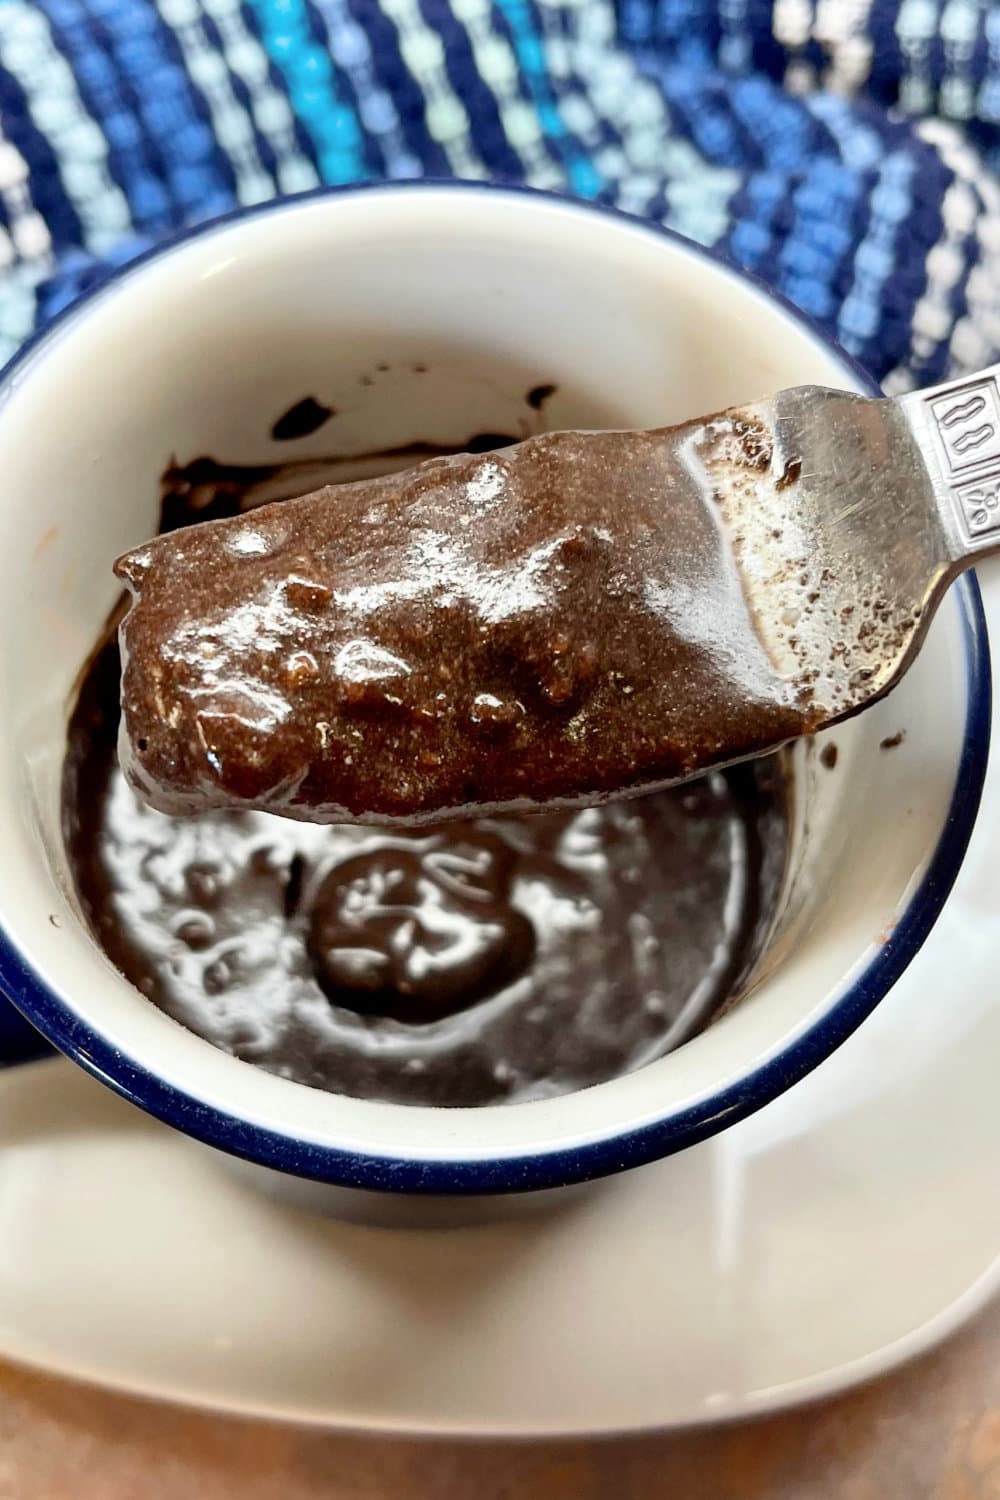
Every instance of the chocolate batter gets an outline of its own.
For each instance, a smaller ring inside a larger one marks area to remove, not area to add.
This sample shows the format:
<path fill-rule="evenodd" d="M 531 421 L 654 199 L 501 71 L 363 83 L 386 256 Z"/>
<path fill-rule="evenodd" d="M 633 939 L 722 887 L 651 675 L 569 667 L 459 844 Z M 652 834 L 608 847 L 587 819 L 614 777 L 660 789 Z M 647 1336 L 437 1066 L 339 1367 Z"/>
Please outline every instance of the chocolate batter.
<path fill-rule="evenodd" d="M 405 473 L 322 490 L 284 504 L 160 537 L 123 557 L 116 567 L 135 597 L 121 632 L 125 650 L 123 764 L 132 784 L 160 811 L 179 815 L 216 807 L 256 808 L 316 822 L 432 823 L 472 814 L 586 802 L 665 783 L 778 744 L 813 727 L 804 689 L 778 676 L 749 617 L 732 553 L 713 507 L 684 477 L 682 428 L 670 433 L 546 433 L 502 452 L 435 459 Z M 728 419 L 751 467 L 768 467 L 767 435 Z M 692 443 L 706 430 L 692 423 Z"/>
<path fill-rule="evenodd" d="M 293 441 L 312 434 L 327 422 L 336 413 L 335 409 L 319 402 L 315 397 L 307 396 L 293 404 L 271 426 L 271 440 L 284 442 Z"/>
<path fill-rule="evenodd" d="M 215 811 L 175 819 L 152 811 L 128 785 L 116 759 L 120 667 L 114 622 L 85 674 L 70 724 L 63 784 L 64 833 L 80 902 L 98 941 L 122 973 L 153 1003 L 215 1045 L 274 1073 L 341 1093 L 417 1104 L 470 1105 L 543 1097 L 615 1077 L 660 1055 L 702 1028 L 739 990 L 767 936 L 786 860 L 785 780 L 773 758 L 627 803 L 523 818 L 489 818 L 417 833 L 307 824 L 256 812 Z M 250 508 L 265 488 L 297 483 L 298 471 L 230 467 L 202 459 L 165 475 L 164 526 Z"/>
<path fill-rule="evenodd" d="M 782 779 L 772 759 L 642 799 L 572 812 L 467 822 L 416 835 L 354 826 L 316 826 L 263 814 L 218 811 L 175 819 L 150 810 L 128 785 L 117 763 L 119 657 L 113 640 L 98 653 L 86 675 L 71 722 L 63 788 L 64 831 L 78 893 L 96 938 L 121 972 L 156 1005 L 213 1044 L 274 1073 L 339 1093 L 417 1104 L 472 1105 L 549 1096 L 617 1076 L 664 1053 L 703 1027 L 734 993 L 765 939 L 784 862 L 786 828 Z"/>

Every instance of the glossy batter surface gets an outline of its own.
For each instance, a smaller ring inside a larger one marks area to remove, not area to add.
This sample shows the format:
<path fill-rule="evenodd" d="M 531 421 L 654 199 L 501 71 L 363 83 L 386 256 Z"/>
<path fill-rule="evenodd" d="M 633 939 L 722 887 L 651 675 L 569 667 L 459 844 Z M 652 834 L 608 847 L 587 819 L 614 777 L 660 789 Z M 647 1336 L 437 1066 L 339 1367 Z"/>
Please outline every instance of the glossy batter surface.
<path fill-rule="evenodd" d="M 667 1051 L 706 1024 L 735 991 L 765 938 L 784 864 L 786 831 L 784 782 L 772 760 L 634 801 L 533 817 L 484 819 L 408 835 L 360 826 L 316 826 L 255 812 L 216 811 L 176 819 L 149 809 L 130 787 L 117 762 L 119 659 L 113 639 L 97 654 L 85 678 L 70 727 L 63 791 L 64 830 L 78 893 L 96 937 L 118 968 L 151 1001 L 209 1042 L 273 1072 L 340 1093 L 405 1102 L 472 1105 L 552 1095 L 615 1076 Z"/>
<path fill-rule="evenodd" d="M 786 780 L 777 760 L 763 761 L 632 802 L 521 818 L 486 818 L 417 831 L 309 824 L 254 811 L 214 810 L 176 818 L 156 812 L 129 786 L 117 760 L 120 669 L 115 617 L 88 665 L 71 720 L 63 778 L 64 833 L 79 896 L 98 941 L 126 977 L 155 1004 L 210 1042 L 258 1066 L 320 1088 L 402 1102 L 471 1105 L 551 1095 L 608 1078 L 655 1058 L 704 1027 L 737 993 L 767 937 L 787 856 Z M 257 519 L 262 502 L 293 497 L 323 478 L 416 464 L 427 455 L 420 446 L 397 452 L 267 465 L 232 465 L 206 456 L 171 466 L 163 477 L 161 531 L 230 516 Z M 509 435 L 483 433 L 466 445 L 481 454 L 512 443 Z"/>
<path fill-rule="evenodd" d="M 133 785 L 161 812 L 188 813 L 214 807 L 263 808 L 306 820 L 425 823 L 491 811 L 600 801 L 620 791 L 655 786 L 777 744 L 809 727 L 801 692 L 777 675 L 748 615 L 734 559 L 714 501 L 700 493 L 685 471 L 685 443 L 675 433 L 545 433 L 504 451 L 437 458 L 403 474 L 323 489 L 298 499 L 157 538 L 121 558 L 117 569 L 135 596 L 121 634 L 125 650 L 123 764 Z M 750 469 L 771 461 L 758 433 L 732 430 L 738 451 Z"/>

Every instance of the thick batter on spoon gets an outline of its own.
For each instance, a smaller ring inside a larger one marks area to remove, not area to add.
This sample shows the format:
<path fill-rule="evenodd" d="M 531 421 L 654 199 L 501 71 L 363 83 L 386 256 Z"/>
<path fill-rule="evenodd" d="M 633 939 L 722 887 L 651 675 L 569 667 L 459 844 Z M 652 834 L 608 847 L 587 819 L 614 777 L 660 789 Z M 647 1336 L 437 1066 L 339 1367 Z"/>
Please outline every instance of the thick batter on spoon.
<path fill-rule="evenodd" d="M 134 595 L 121 635 L 124 651 L 122 760 L 131 782 L 155 808 L 174 814 L 227 806 L 254 807 L 319 822 L 365 821 L 427 823 L 477 812 L 589 801 L 664 784 L 775 745 L 812 727 L 809 693 L 800 680 L 776 667 L 752 622 L 721 509 L 693 480 L 680 429 L 639 433 L 548 433 L 498 453 L 441 458 L 384 479 L 332 487 L 246 515 L 164 535 L 125 555 L 115 567 Z M 740 463 L 758 476 L 772 461 L 753 422 L 727 427 Z M 692 443 L 704 439 L 705 425 L 691 424 Z"/>

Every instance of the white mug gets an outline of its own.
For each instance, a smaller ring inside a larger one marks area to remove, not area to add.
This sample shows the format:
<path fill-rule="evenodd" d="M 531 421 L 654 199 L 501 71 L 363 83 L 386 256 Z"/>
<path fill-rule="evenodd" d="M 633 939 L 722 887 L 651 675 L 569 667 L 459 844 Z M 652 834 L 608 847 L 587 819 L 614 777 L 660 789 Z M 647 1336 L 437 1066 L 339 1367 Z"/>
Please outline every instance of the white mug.
<path fill-rule="evenodd" d="M 0 986 L 51 1041 L 114 1089 L 193 1137 L 266 1168 L 343 1187 L 435 1194 L 509 1193 L 587 1180 L 662 1156 L 720 1130 L 785 1090 L 843 1041 L 881 999 L 927 935 L 957 872 L 976 812 L 989 739 L 989 663 L 975 582 L 963 578 L 938 614 L 920 657 L 896 694 L 833 733 L 839 756 L 832 772 L 806 746 L 796 749 L 794 848 L 779 927 L 750 993 L 689 1043 L 633 1073 L 563 1097 L 475 1109 L 433 1109 L 336 1096 L 271 1075 L 216 1049 L 154 1008 L 104 958 L 78 910 L 60 832 L 59 775 L 73 684 L 117 592 L 110 561 L 156 527 L 160 475 L 171 455 L 251 462 L 288 458 L 268 437 L 274 418 L 307 392 L 337 407 L 337 446 L 357 453 L 421 440 L 457 444 L 472 431 L 516 431 L 529 387 L 555 384 L 545 415 L 549 426 L 658 426 L 807 381 L 875 394 L 862 372 L 790 308 L 744 275 L 679 238 L 607 210 L 531 192 L 474 185 L 399 184 L 329 191 L 238 212 L 174 240 L 82 299 L 19 356 L 0 381 L 0 521 L 5 544 L 0 557 Z M 324 453 L 330 438 L 322 431 L 296 444 L 296 456 Z M 891 754 L 879 745 L 902 730 L 906 740 Z"/>

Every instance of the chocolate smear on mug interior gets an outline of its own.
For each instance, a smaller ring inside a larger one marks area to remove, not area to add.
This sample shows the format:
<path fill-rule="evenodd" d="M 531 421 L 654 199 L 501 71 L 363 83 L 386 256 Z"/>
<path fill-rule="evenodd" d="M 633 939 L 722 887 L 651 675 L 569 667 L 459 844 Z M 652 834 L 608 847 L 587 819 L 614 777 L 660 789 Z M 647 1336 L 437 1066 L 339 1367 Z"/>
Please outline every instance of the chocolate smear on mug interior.
<path fill-rule="evenodd" d="M 540 411 L 548 400 L 557 392 L 557 386 L 552 383 L 544 383 L 533 386 L 527 393 L 525 399 L 530 408 L 536 411 Z"/>
<path fill-rule="evenodd" d="M 198 522 L 235 516 L 268 503 L 303 496 L 318 487 L 413 468 L 430 458 L 454 455 L 457 447 L 419 441 L 360 453 L 338 452 L 301 459 L 257 464 L 226 461 L 204 454 L 182 463 L 173 457 L 160 477 L 161 501 L 159 535 Z M 482 453 L 515 445 L 521 438 L 500 432 L 475 432 L 464 441 L 460 451 Z"/>
<path fill-rule="evenodd" d="M 314 396 L 307 396 L 294 403 L 273 424 L 270 435 L 274 441 L 292 441 L 310 435 L 321 428 L 336 412 L 336 408 L 320 403 Z"/>
<path fill-rule="evenodd" d="M 160 811 L 177 814 L 214 807 L 257 808 L 307 820 L 427 823 L 481 812 L 587 802 L 661 785 L 777 744 L 812 727 L 808 703 L 776 671 L 749 617 L 731 549 L 710 497 L 700 497 L 680 471 L 676 432 L 543 434 L 502 452 L 438 458 L 400 474 L 320 490 L 299 499 L 155 539 L 121 558 L 116 568 L 134 597 L 121 634 L 124 648 L 122 760 L 131 783 Z M 769 462 L 747 431 L 747 463 Z"/>

